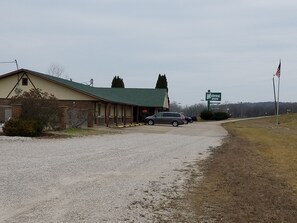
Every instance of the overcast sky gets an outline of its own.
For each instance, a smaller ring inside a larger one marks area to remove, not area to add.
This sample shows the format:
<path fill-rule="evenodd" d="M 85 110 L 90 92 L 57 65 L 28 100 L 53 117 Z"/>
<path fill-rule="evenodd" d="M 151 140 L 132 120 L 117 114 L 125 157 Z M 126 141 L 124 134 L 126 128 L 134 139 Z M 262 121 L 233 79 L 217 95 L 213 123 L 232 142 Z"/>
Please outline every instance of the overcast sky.
<path fill-rule="evenodd" d="M 154 88 L 159 74 L 167 74 L 170 100 L 185 105 L 193 105 L 205 99 L 205 91 L 222 92 L 222 102 L 254 102 L 273 101 L 272 78 L 281 58 L 282 62 L 280 96 L 280 101 L 297 102 L 297 0 L 125 0 L 17 0 L 3 0 L 0 4 L 1 33 L 0 38 L 0 62 L 12 61 L 17 58 L 19 67 L 47 73 L 51 63 L 64 67 L 64 75 L 80 83 L 94 79 L 94 85 L 98 87 L 110 87 L 114 75 L 122 77 L 127 88 Z M 0 63 L 1 74 L 14 70 L 16 65 Z"/>

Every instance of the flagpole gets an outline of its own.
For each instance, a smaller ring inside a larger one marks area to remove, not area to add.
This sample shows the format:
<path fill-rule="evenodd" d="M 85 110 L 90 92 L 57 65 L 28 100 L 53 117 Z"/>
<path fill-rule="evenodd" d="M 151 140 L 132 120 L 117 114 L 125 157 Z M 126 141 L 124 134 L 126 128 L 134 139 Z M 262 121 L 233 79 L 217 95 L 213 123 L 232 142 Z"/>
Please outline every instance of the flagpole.
<path fill-rule="evenodd" d="M 281 68 L 281 60 L 279 60 L 279 64 L 277 70 L 275 74 L 273 77 L 274 94 L 274 98 L 275 96 L 275 89 L 274 80 L 274 76 L 276 76 L 278 77 L 278 89 L 277 98 L 276 113 L 276 125 L 279 125 L 279 100 L 280 84 Z"/>
<path fill-rule="evenodd" d="M 279 115 L 279 99 L 280 85 L 280 75 L 278 78 L 278 88 L 277 103 L 277 124 L 276 122 L 277 126 L 279 123 L 279 119 L 278 121 Z"/>
<path fill-rule="evenodd" d="M 272 79 L 273 85 L 273 90 L 274 96 L 275 110 L 275 114 L 277 114 L 277 104 L 276 97 L 275 84 L 274 76 L 275 76 L 274 74 Z"/>

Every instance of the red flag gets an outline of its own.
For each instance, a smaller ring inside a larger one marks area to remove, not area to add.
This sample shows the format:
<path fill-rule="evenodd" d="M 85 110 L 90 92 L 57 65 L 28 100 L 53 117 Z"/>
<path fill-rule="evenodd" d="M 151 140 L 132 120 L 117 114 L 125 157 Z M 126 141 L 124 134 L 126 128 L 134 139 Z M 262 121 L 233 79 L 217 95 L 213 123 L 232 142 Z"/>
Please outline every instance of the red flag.
<path fill-rule="evenodd" d="M 281 62 L 280 60 L 279 65 L 278 67 L 275 75 L 279 78 L 280 78 L 281 68 Z"/>

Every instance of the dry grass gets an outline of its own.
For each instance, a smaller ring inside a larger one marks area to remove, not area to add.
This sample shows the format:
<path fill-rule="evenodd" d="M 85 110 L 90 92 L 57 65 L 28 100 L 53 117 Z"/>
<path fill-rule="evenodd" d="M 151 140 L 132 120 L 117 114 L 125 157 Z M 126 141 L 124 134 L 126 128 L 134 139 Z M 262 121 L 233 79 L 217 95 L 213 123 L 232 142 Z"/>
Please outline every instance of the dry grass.
<path fill-rule="evenodd" d="M 172 218 L 165 220 L 159 216 L 158 222 L 201 222 L 206 223 L 223 222 L 230 223 L 251 222 L 260 223 L 264 222 L 271 223 L 276 223 L 283 222 L 293 223 L 297 222 L 297 126 L 297 115 L 287 115 L 279 117 L 280 125 L 276 126 L 274 117 L 229 123 L 223 125 L 228 131 L 230 136 L 220 148 L 216 148 L 212 150 L 212 154 L 207 160 L 200 162 L 190 170 L 191 174 L 186 185 L 185 199 L 172 199 L 169 205 L 162 207 L 177 211 L 172 211 Z M 185 211 L 179 217 L 174 213 L 181 213 L 181 209 L 187 210 L 190 205 L 191 211 Z M 202 169 L 203 179 L 197 174 Z M 191 213 L 190 217 L 187 216 Z"/>
<path fill-rule="evenodd" d="M 256 151 L 262 156 L 272 161 L 273 165 L 277 166 L 279 174 L 286 178 L 287 183 L 294 188 L 295 191 L 297 191 L 297 114 L 292 114 L 279 117 L 280 124 L 276 126 L 275 118 L 273 117 L 262 119 L 253 120 L 226 124 L 225 127 L 230 131 L 235 131 L 242 137 L 246 138 L 252 145 L 256 146 Z"/>
<path fill-rule="evenodd" d="M 193 209 L 196 211 L 197 222 L 290 222 L 297 222 L 297 133 L 297 115 L 281 116 L 279 120 L 281 124 L 277 126 L 274 117 L 229 123 L 224 125 L 230 135 L 229 140 L 220 148 L 214 151 L 212 157 L 203 164 L 205 176 L 196 188 L 195 193 L 188 193 Z"/>

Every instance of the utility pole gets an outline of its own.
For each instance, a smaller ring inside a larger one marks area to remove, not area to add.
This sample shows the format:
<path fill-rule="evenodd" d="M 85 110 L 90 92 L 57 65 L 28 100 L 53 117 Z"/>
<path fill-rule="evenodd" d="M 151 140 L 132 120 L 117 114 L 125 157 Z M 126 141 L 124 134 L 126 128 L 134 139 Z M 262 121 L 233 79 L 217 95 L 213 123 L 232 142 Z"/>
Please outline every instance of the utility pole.
<path fill-rule="evenodd" d="M 0 62 L 0 63 L 4 63 L 2 64 L 7 63 L 15 63 L 16 65 L 17 71 L 19 68 L 18 67 L 18 63 L 16 59 L 14 61 L 2 62 Z"/>

